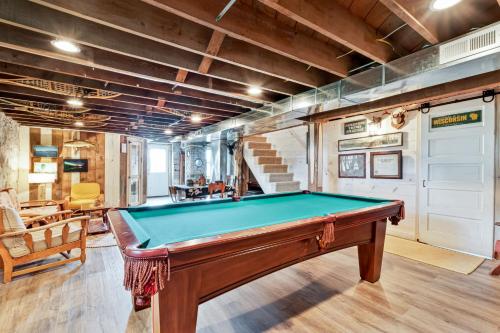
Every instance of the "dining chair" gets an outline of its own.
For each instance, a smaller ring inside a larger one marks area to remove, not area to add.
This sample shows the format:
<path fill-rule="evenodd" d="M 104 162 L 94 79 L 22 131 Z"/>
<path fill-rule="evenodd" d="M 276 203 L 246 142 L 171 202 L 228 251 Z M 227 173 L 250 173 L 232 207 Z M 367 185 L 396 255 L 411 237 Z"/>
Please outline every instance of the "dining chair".
<path fill-rule="evenodd" d="M 178 201 L 177 194 L 177 190 L 175 186 L 169 186 L 169 194 L 171 198 L 172 202 L 174 202 L 174 203 Z"/>
<path fill-rule="evenodd" d="M 213 196 L 213 194 L 220 193 L 220 198 L 224 198 L 225 188 L 226 190 L 226 185 L 222 182 L 214 182 L 216 183 L 211 183 L 208 185 L 208 189 L 209 197 L 212 198 Z"/>

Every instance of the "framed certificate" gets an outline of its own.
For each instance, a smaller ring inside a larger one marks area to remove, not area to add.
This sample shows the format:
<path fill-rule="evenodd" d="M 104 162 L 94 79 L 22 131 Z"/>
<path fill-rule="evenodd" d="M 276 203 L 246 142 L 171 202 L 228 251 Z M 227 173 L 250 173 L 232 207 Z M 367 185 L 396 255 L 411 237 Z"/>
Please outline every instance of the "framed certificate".
<path fill-rule="evenodd" d="M 355 154 L 342 154 L 338 156 L 338 173 L 339 171 L 338 178 L 366 178 L 366 153 L 357 153 Z"/>
<path fill-rule="evenodd" d="M 402 179 L 402 150 L 397 151 L 375 152 L 370 153 L 370 178 L 391 179 Z"/>

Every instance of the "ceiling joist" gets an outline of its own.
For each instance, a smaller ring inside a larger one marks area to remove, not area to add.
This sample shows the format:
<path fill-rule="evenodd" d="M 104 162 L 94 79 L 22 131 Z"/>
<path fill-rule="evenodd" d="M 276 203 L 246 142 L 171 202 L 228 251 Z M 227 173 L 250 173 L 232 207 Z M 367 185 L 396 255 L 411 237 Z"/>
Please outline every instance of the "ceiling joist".
<path fill-rule="evenodd" d="M 73 16 L 145 38 L 206 57 L 211 57 L 219 61 L 310 87 L 318 87 L 332 82 L 336 77 L 317 69 L 310 69 L 303 63 L 245 42 L 229 37 L 225 38 L 216 57 L 207 52 L 207 47 L 213 34 L 213 30 L 204 26 L 167 12 L 159 11 L 153 6 L 133 0 L 122 0 L 118 2 L 111 0 L 68 1 L 62 0 L 34 0 L 34 2 Z M 187 65 L 178 67 L 193 71 L 197 70 Z M 211 74 L 215 75 L 218 70 L 212 70 Z M 43 26 L 48 24 L 42 21 Z M 110 11 L 114 15 L 109 15 Z M 80 27 L 81 19 L 78 26 Z"/>
<path fill-rule="evenodd" d="M 428 7 L 423 13 L 419 8 L 423 6 L 419 1 L 409 0 L 380 0 L 389 10 L 398 16 L 414 30 L 430 43 L 435 44 L 439 43 L 439 39 L 437 31 L 434 25 L 427 21 L 426 19 Z"/>
<path fill-rule="evenodd" d="M 339 4 L 335 1 L 327 0 L 258 0 L 262 3 L 282 14 L 326 36 L 379 63 L 387 63 L 393 56 L 392 49 L 386 45 L 377 41 L 378 37 L 374 29 L 360 18 L 350 13 L 349 10 Z"/>
<path fill-rule="evenodd" d="M 170 0 L 143 0 L 145 2 L 169 12 L 228 35 L 232 37 L 307 64 L 321 69 L 341 77 L 346 77 L 350 66 L 346 58 L 336 59 L 340 52 L 331 45 L 306 35 L 302 32 L 290 31 L 281 26 L 274 20 L 259 14 L 251 7 L 244 4 L 238 3 L 231 7 L 230 13 L 217 23 L 214 19 L 227 2 L 223 0 L 186 0 L 182 1 Z"/>
<path fill-rule="evenodd" d="M 121 89 L 128 91 L 124 93 L 146 97 L 155 99 L 159 97 L 183 104 L 240 112 L 245 111 L 245 108 L 260 107 L 260 104 L 221 95 L 215 95 L 200 91 L 193 90 L 164 83 L 140 79 L 135 77 L 66 62 L 55 59 L 46 58 L 33 54 L 26 53 L 0 47 L 0 68 L 7 73 L 23 76 L 31 76 L 44 79 L 102 89 L 107 89 L 114 85 L 119 85 Z"/>

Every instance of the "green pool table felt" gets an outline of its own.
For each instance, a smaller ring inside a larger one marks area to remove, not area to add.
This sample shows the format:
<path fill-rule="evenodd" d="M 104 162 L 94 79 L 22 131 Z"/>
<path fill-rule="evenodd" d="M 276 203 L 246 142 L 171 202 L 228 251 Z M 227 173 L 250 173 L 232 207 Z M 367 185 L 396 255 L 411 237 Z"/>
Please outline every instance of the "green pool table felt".
<path fill-rule="evenodd" d="M 120 213 L 132 229 L 136 237 L 143 247 L 151 248 L 159 245 L 224 234 L 232 232 L 290 222 L 302 219 L 320 216 L 375 206 L 391 202 L 387 200 L 320 193 L 306 194 L 299 193 L 290 195 L 270 195 L 234 202 L 229 199 L 222 202 L 214 202 L 207 204 L 194 205 L 178 204 L 152 209 L 137 209 L 121 210 Z"/>

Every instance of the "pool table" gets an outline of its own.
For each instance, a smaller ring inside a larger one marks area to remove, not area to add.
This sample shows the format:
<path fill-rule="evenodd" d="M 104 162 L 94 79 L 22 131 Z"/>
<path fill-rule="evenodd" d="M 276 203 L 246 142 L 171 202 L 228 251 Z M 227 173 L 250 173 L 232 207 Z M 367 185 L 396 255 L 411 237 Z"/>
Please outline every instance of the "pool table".
<path fill-rule="evenodd" d="M 195 332 L 199 304 L 248 282 L 280 269 L 317 256 L 352 246 L 357 246 L 361 279 L 376 283 L 380 276 L 387 219 L 395 225 L 404 217 L 404 205 L 402 201 L 303 191 L 299 192 L 184 203 L 154 207 L 133 208 L 112 210 L 107 213 L 109 221 L 122 253 L 125 262 L 124 283 L 126 289 L 131 291 L 136 311 L 152 305 L 154 331 L 164 333 Z"/>

